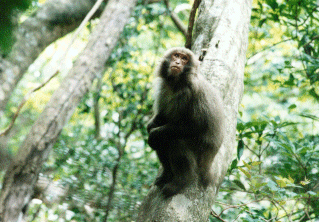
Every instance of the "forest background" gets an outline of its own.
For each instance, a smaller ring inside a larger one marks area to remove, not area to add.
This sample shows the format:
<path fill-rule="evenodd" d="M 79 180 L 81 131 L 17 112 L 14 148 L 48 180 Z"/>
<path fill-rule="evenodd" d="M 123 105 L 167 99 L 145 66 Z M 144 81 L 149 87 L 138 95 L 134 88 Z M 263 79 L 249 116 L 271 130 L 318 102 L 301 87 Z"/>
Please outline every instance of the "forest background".
<path fill-rule="evenodd" d="M 253 0 L 252 12 L 245 72 L 245 91 L 239 110 L 237 129 L 237 152 L 221 187 L 210 217 L 210 221 L 317 221 L 319 217 L 319 110 L 319 2 L 312 0 L 300 1 Z M 169 9 L 162 1 L 139 2 L 107 64 L 103 80 L 96 80 L 91 90 L 80 103 L 68 124 L 64 128 L 40 175 L 36 191 L 28 210 L 28 221 L 103 221 L 107 215 L 107 221 L 132 221 L 136 218 L 137 210 L 155 178 L 159 167 L 159 163 L 154 152 L 147 145 L 147 134 L 145 125 L 152 113 L 152 74 L 160 57 L 167 48 L 184 45 L 185 36 L 172 20 L 172 11 L 187 26 L 189 12 L 193 2 L 188 0 L 180 1 L 171 0 Z M 0 132 L 8 127 L 23 97 L 29 92 L 57 71 L 57 67 L 62 67 L 60 73 L 45 86 L 30 97 L 21 111 L 11 131 L 7 146 L 11 155 L 19 155 L 18 150 L 26 135 L 55 90 L 71 68 L 74 60 L 87 44 L 89 35 L 100 19 L 94 19 L 87 23 L 85 28 L 78 33 L 73 41 L 74 32 L 58 40 L 45 49 L 20 81 L 4 111 L 0 113 Z M 14 24 L 1 22 L 1 48 L 2 56 L 9 52 L 14 39 L 10 32 Z M 14 5 L 22 13 L 17 22 L 22 23 L 46 1 L 20 1 L 23 5 Z M 4 171 L 0 179 L 2 185 Z"/>

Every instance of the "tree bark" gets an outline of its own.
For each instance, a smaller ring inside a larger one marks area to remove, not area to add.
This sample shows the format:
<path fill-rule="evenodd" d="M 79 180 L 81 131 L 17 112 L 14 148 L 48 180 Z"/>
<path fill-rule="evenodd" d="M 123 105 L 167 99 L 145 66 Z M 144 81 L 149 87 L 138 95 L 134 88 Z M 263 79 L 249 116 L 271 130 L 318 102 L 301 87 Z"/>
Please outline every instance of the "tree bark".
<path fill-rule="evenodd" d="M 159 221 L 173 222 L 178 221 L 207 221 L 214 201 L 234 154 L 236 143 L 236 129 L 238 108 L 243 92 L 243 78 L 245 62 L 245 55 L 248 43 L 248 36 L 251 8 L 251 0 L 202 0 L 199 8 L 198 17 L 194 34 L 193 51 L 199 56 L 202 49 L 207 48 L 207 53 L 201 65 L 200 70 L 211 82 L 215 87 L 219 89 L 224 100 L 226 117 L 226 136 L 222 146 L 216 156 L 212 165 L 215 179 L 212 185 L 206 190 L 202 190 L 195 184 L 193 184 L 180 194 L 166 200 L 163 197 L 159 189 L 155 186 L 152 187 L 148 195 L 140 208 L 138 222 Z"/>
<path fill-rule="evenodd" d="M 63 0 L 48 0 L 42 7 L 19 26 L 16 32 L 16 41 L 9 55 L 4 58 L 0 58 L 0 116 L 1 118 L 1 113 L 5 108 L 10 96 L 20 79 L 21 79 L 28 68 L 46 47 L 56 40 L 74 30 L 78 26 L 95 3 L 95 0 L 71 0 L 67 1 Z M 96 15 L 100 14 L 102 10 L 99 10 Z"/>
<path fill-rule="evenodd" d="M 61 85 L 53 95 L 40 116 L 34 124 L 19 150 L 19 154 L 9 167 L 5 176 L 0 198 L 0 221 L 5 222 L 14 222 L 19 220 L 25 212 L 33 192 L 36 181 L 41 168 L 63 127 L 68 121 L 77 105 L 91 86 L 94 79 L 102 74 L 105 68 L 105 64 L 117 42 L 124 27 L 129 18 L 132 11 L 138 0 L 110 0 L 101 17 L 100 22 L 93 32 L 87 46 L 75 62 L 73 67 Z"/>

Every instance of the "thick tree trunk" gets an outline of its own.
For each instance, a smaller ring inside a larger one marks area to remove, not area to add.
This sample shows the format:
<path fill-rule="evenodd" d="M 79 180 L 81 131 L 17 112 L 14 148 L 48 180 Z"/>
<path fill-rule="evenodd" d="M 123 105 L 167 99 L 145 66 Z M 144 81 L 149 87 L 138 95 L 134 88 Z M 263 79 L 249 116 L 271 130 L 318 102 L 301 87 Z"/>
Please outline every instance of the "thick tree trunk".
<path fill-rule="evenodd" d="M 152 187 L 150 192 L 144 201 L 140 209 L 138 222 L 157 221 L 173 222 L 178 221 L 208 221 L 208 217 L 215 198 L 233 157 L 236 145 L 236 130 L 238 107 L 243 91 L 243 79 L 245 60 L 245 55 L 248 43 L 248 32 L 251 10 L 251 0 L 202 0 L 199 10 L 194 35 L 193 50 L 198 56 L 203 48 L 207 48 L 207 54 L 201 65 L 200 72 L 207 76 L 213 85 L 220 90 L 225 105 L 227 133 L 223 144 L 216 156 L 213 163 L 214 181 L 212 185 L 206 190 L 202 190 L 195 184 L 189 187 L 182 193 L 165 200 L 156 186 Z"/>
<path fill-rule="evenodd" d="M 110 0 L 100 19 L 100 23 L 93 32 L 87 46 L 76 61 L 72 69 L 59 88 L 54 94 L 44 110 L 33 126 L 22 145 L 17 157 L 9 167 L 5 176 L 2 190 L 0 198 L 0 221 L 5 222 L 17 222 L 27 208 L 28 204 L 33 193 L 34 186 L 41 168 L 63 127 L 68 121 L 77 105 L 90 87 L 93 80 L 103 72 L 105 64 L 117 42 L 126 22 L 127 22 L 133 9 L 138 0 Z"/>
<path fill-rule="evenodd" d="M 0 119 L 1 117 L 1 111 L 3 111 L 13 90 L 28 68 L 45 48 L 54 41 L 74 30 L 78 26 L 95 3 L 95 0 L 71 0 L 67 1 L 63 0 L 48 0 L 37 12 L 20 25 L 16 33 L 16 41 L 9 55 L 5 58 L 0 58 Z M 102 10 L 100 10 L 96 15 L 100 14 Z"/>

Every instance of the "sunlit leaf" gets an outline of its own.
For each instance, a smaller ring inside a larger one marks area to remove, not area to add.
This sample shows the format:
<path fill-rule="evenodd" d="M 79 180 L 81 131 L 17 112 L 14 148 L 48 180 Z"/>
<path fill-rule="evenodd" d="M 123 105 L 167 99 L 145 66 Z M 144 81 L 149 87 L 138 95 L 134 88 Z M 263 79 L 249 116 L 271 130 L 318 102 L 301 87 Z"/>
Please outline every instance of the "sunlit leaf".
<path fill-rule="evenodd" d="M 249 178 L 250 179 L 251 178 L 251 174 L 247 171 L 240 167 L 238 167 L 239 170 L 245 174 L 245 176 Z"/>
<path fill-rule="evenodd" d="M 304 186 L 310 183 L 310 180 L 305 177 L 306 178 L 302 181 L 300 181 L 300 184 Z"/>

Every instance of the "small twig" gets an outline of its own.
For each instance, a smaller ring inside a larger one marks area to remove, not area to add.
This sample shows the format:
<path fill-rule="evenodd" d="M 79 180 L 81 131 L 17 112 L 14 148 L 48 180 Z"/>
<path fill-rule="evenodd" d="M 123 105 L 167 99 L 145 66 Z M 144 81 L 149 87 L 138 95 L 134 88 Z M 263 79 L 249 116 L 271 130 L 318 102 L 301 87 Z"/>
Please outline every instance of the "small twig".
<path fill-rule="evenodd" d="M 53 78 L 59 73 L 59 70 L 53 74 L 53 75 L 49 77 L 50 78 L 35 88 L 31 90 L 25 95 L 23 99 L 19 105 L 17 110 L 14 115 L 9 126 L 2 132 L 1 132 L 0 136 L 4 136 L 8 135 L 8 134 L 12 128 L 14 124 L 14 123 L 18 116 L 22 108 L 26 102 L 33 93 L 37 91 L 43 87 Z"/>
<path fill-rule="evenodd" d="M 319 35 L 315 35 L 317 36 L 312 37 L 310 41 L 303 45 L 303 47 L 306 47 L 311 44 L 314 40 L 319 39 Z"/>
<path fill-rule="evenodd" d="M 246 206 L 253 203 L 259 202 L 265 199 L 261 199 L 257 200 L 246 203 L 238 205 L 228 205 L 220 202 L 216 202 L 222 205 L 227 205 L 227 208 L 223 209 L 220 214 L 220 215 L 225 211 L 232 208 L 238 208 L 244 206 Z"/>
<path fill-rule="evenodd" d="M 231 205 L 216 201 L 214 202 L 216 203 L 227 206 L 228 207 L 224 209 L 218 214 L 216 213 L 212 210 L 211 214 L 216 218 L 222 221 L 224 221 L 221 217 L 221 216 L 224 212 L 225 211 L 232 208 L 238 208 L 244 206 L 246 206 L 252 203 L 259 202 L 265 199 L 260 199 L 258 200 L 257 200 L 246 203 L 238 205 Z M 237 217 L 234 221 L 237 221 L 235 220 L 239 217 Z"/>
<path fill-rule="evenodd" d="M 185 47 L 189 49 L 191 49 L 192 39 L 192 35 L 193 29 L 195 18 L 196 12 L 198 7 L 201 2 L 201 0 L 195 0 L 192 7 L 190 14 L 188 26 L 188 30 L 187 31 Z"/>
<path fill-rule="evenodd" d="M 218 215 L 217 216 L 217 212 L 216 214 L 212 209 L 211 215 L 219 220 L 223 222 L 228 222 L 224 220 Z"/>
<path fill-rule="evenodd" d="M 254 150 L 250 149 L 248 145 L 246 144 L 243 145 L 251 152 L 255 155 L 257 156 L 258 155 Z"/>
<path fill-rule="evenodd" d="M 183 23 L 174 12 L 170 10 L 169 1 L 170 0 L 164 0 L 165 5 L 169 12 L 170 16 L 172 20 L 176 26 L 182 33 L 186 38 L 187 35 L 187 30 Z"/>
<path fill-rule="evenodd" d="M 144 5 L 156 3 L 160 2 L 162 0 L 145 0 L 144 3 Z"/>
<path fill-rule="evenodd" d="M 87 23 L 92 17 L 98 9 L 104 0 L 98 0 L 91 9 L 84 19 L 81 23 L 77 30 L 76 31 L 73 35 L 71 41 L 68 46 L 68 47 L 65 52 L 63 56 L 62 55 L 63 60 L 61 60 L 63 63 L 61 67 L 65 66 L 64 65 L 64 62 L 68 52 L 69 52 L 70 48 L 73 44 L 75 40 L 78 36 L 81 30 L 85 27 Z"/>
<path fill-rule="evenodd" d="M 236 215 L 238 216 L 232 221 L 234 222 L 239 218 L 240 214 Z"/>
<path fill-rule="evenodd" d="M 104 0 L 98 0 L 86 16 L 75 33 L 74 33 L 71 41 L 69 44 L 67 49 L 64 54 L 61 58 L 60 60 L 62 65 L 58 69 L 54 74 L 50 76 L 47 80 L 35 88 L 29 91 L 24 97 L 18 107 L 9 125 L 5 130 L 0 133 L 0 137 L 3 136 L 7 136 L 10 131 L 12 128 L 20 112 L 24 105 L 32 94 L 45 86 L 48 82 L 59 74 L 61 69 L 64 65 L 65 59 L 70 48 L 73 44 L 80 31 L 82 30 L 88 21 L 94 14 L 100 6 L 101 4 Z"/>
<path fill-rule="evenodd" d="M 290 39 L 286 39 L 273 44 L 269 46 L 267 46 L 264 48 L 254 53 L 247 58 L 247 61 L 256 55 L 269 49 L 270 49 L 275 46 L 288 41 L 294 40 L 294 38 L 288 38 Z"/>
<path fill-rule="evenodd" d="M 292 222 L 291 217 L 290 219 L 290 215 L 284 207 L 279 203 L 277 203 L 279 202 L 273 199 L 268 199 L 278 210 L 279 206 L 285 213 L 287 215 L 285 215 L 287 218 L 289 222 Z"/>

